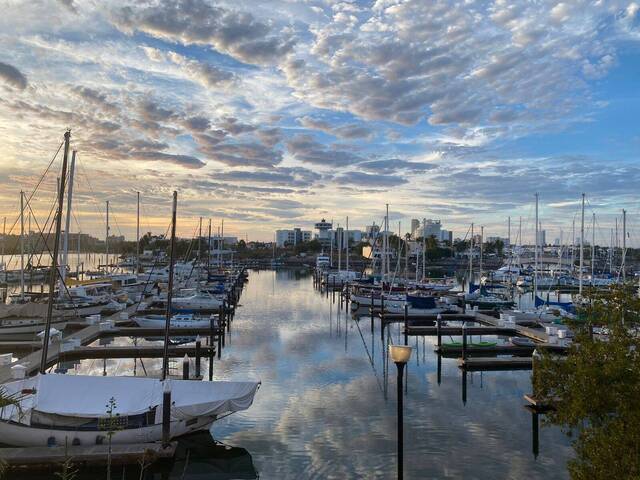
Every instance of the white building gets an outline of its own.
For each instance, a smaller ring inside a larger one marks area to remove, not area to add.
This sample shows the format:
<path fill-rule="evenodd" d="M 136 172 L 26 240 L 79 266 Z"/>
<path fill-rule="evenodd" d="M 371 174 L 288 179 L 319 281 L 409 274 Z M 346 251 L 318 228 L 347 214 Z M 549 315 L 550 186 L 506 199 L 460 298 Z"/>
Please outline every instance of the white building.
<path fill-rule="evenodd" d="M 318 230 L 316 237 L 323 245 L 328 245 L 331 240 L 331 235 L 332 223 L 327 221 L 323 218 L 321 221 L 315 224 L 315 229 Z"/>
<path fill-rule="evenodd" d="M 420 221 L 417 219 L 412 219 L 411 222 L 411 236 L 415 238 L 415 237 L 420 236 Z"/>
<path fill-rule="evenodd" d="M 290 246 L 294 246 L 300 243 L 311 241 L 312 237 L 312 232 L 310 231 L 302 230 L 296 227 L 296 228 L 289 230 L 276 230 L 276 245 L 279 247 Z"/>

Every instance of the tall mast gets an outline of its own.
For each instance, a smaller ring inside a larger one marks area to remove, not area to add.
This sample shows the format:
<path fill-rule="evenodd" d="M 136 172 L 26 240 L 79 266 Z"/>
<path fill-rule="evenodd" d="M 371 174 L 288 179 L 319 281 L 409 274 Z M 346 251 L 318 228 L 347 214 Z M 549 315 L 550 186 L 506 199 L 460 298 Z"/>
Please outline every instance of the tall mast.
<path fill-rule="evenodd" d="M 199 217 L 199 226 L 198 245 L 198 263 L 200 263 L 201 259 L 201 248 L 202 228 L 202 217 Z"/>
<path fill-rule="evenodd" d="M 581 211 L 581 219 L 580 242 L 580 254 L 579 288 L 579 294 L 582 294 L 583 286 L 583 273 L 584 251 L 584 213 L 585 199 L 585 195 L 583 192 L 582 196 Z"/>
<path fill-rule="evenodd" d="M 222 266 L 223 257 L 224 241 L 224 219 L 222 219 L 221 222 L 221 231 L 219 239 L 219 260 L 218 265 L 221 270 Z"/>
<path fill-rule="evenodd" d="M 342 265 L 341 260 L 341 255 L 343 247 L 344 230 L 340 230 L 340 224 L 338 224 L 338 228 L 337 228 L 340 233 L 338 240 L 337 238 L 338 258 L 338 270 L 340 273 Z"/>
<path fill-rule="evenodd" d="M 58 195 L 58 205 L 56 215 L 56 225 L 52 259 L 52 264 L 49 276 L 49 293 L 46 322 L 43 339 L 43 344 L 40 371 L 41 375 L 46 373 L 47 359 L 53 309 L 53 303 L 58 270 L 58 259 L 62 217 L 64 193 L 70 138 L 70 131 L 68 130 L 64 136 L 65 145 L 62 166 L 62 171 Z"/>
<path fill-rule="evenodd" d="M 66 271 L 68 264 L 69 235 L 70 229 L 73 188 L 74 171 L 75 169 L 76 150 L 73 150 L 69 169 L 69 178 L 67 200 L 67 209 L 65 223 L 65 234 L 63 240 L 63 254 L 60 271 L 60 283 L 59 294 L 62 298 L 65 286 Z"/>
<path fill-rule="evenodd" d="M 471 226 L 470 244 L 469 249 L 469 293 L 471 293 L 471 284 L 473 280 L 473 254 L 474 232 L 474 223 L 472 223 Z"/>
<path fill-rule="evenodd" d="M 333 269 L 333 248 L 334 242 L 335 232 L 333 229 L 333 219 L 331 219 L 331 232 L 332 232 L 330 236 L 330 269 Z M 375 244 L 374 247 L 375 249 Z"/>
<path fill-rule="evenodd" d="M 81 254 L 81 236 L 80 229 L 78 230 L 77 239 L 77 251 L 76 280 L 80 280 L 80 275 L 79 277 L 80 270 L 80 266 L 81 260 L 80 262 Z"/>
<path fill-rule="evenodd" d="M 592 217 L 592 234 L 591 257 L 591 283 L 593 287 L 594 280 L 594 276 L 595 256 L 595 212 L 593 212 Z"/>
<path fill-rule="evenodd" d="M 518 264 L 518 271 L 520 271 L 521 267 L 520 254 L 522 247 L 522 232 L 521 234 L 522 226 L 522 218 L 520 215 L 519 219 L 518 236 L 518 260 L 517 258 Z"/>
<path fill-rule="evenodd" d="M 480 277 L 482 277 L 483 267 L 483 246 L 484 238 L 483 234 L 484 230 L 484 226 L 481 226 L 480 241 L 480 251 L 479 270 Z"/>
<path fill-rule="evenodd" d="M 626 243 L 626 210 L 624 209 L 622 210 L 623 218 L 623 230 L 622 253 L 622 258 L 621 263 L 623 282 L 626 280 Z"/>
<path fill-rule="evenodd" d="M 137 206 L 136 229 L 136 274 L 140 273 L 140 254 L 139 250 L 140 244 L 140 193 L 138 190 L 137 195 Z"/>
<path fill-rule="evenodd" d="M 24 267 L 24 193 L 22 190 L 20 193 L 20 251 L 20 274 L 21 296 L 21 301 L 24 301 L 25 286 Z"/>
<path fill-rule="evenodd" d="M 539 212 L 538 207 L 539 199 L 539 195 L 536 191 L 535 196 L 535 236 L 534 259 L 534 299 L 537 294 L 537 290 L 538 282 L 537 278 L 538 276 L 538 254 L 539 232 Z"/>
<path fill-rule="evenodd" d="M 572 223 L 572 229 L 571 250 L 571 272 L 572 276 L 574 274 L 575 266 L 575 214 Z"/>
<path fill-rule="evenodd" d="M 610 229 L 610 238 L 609 259 L 609 273 L 611 274 L 613 271 L 613 242 L 614 236 L 613 229 Z"/>
<path fill-rule="evenodd" d="M 345 255 L 346 253 L 346 270 L 348 273 L 349 269 L 349 238 L 350 240 L 349 233 L 349 218 L 347 215 L 346 220 L 346 234 L 347 238 L 346 249 Z"/>
<path fill-rule="evenodd" d="M 165 324 L 164 342 L 163 361 L 162 380 L 165 380 L 168 374 L 168 355 L 169 335 L 172 306 L 172 296 L 174 276 L 175 247 L 176 225 L 177 201 L 177 191 L 173 191 L 172 221 L 171 233 L 169 273 L 167 299 L 167 306 Z"/>
<path fill-rule="evenodd" d="M 426 241 L 425 228 L 423 228 L 422 243 L 422 271 L 421 269 L 422 276 L 421 280 L 424 281 L 426 277 L 426 252 L 427 246 Z"/>
<path fill-rule="evenodd" d="M 512 217 L 508 216 L 508 233 L 507 237 L 508 243 L 509 248 L 511 248 L 511 218 Z"/>
<path fill-rule="evenodd" d="M 110 231 L 109 222 L 109 202 L 107 199 L 106 204 L 106 226 L 105 249 L 106 257 L 105 266 L 105 270 L 108 274 L 109 268 L 109 229 Z"/>
<path fill-rule="evenodd" d="M 209 219 L 208 226 L 208 239 L 207 260 L 207 272 L 209 275 L 210 269 L 211 247 L 211 230 L 212 226 L 211 223 L 211 219 Z M 274 253 L 275 251 L 275 241 L 274 243 Z M 275 254 L 274 257 L 275 259 Z"/>

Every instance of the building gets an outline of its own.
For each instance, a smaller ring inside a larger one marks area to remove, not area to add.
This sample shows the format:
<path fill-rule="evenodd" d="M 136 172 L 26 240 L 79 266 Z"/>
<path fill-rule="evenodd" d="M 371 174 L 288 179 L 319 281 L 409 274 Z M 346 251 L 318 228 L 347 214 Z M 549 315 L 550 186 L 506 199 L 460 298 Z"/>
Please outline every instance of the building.
<path fill-rule="evenodd" d="M 420 221 L 417 219 L 412 219 L 411 222 L 411 236 L 415 238 L 415 237 L 420 236 L 420 231 L 419 233 L 420 225 Z"/>
<path fill-rule="evenodd" d="M 366 238 L 370 239 L 371 240 L 377 236 L 380 232 L 380 226 L 375 224 L 375 222 L 374 221 L 373 225 L 366 226 L 365 233 Z"/>
<path fill-rule="evenodd" d="M 537 233 L 538 236 L 537 241 L 537 245 L 541 246 L 545 246 L 546 244 L 546 230 L 539 230 Z"/>
<path fill-rule="evenodd" d="M 334 230 L 330 230 L 330 239 L 333 239 L 333 246 L 339 248 L 341 244 L 345 249 L 347 245 L 347 239 L 349 239 L 349 244 L 352 245 L 361 242 L 365 236 L 362 231 L 358 230 L 346 230 L 341 227 L 339 227 Z M 342 243 L 339 242 L 342 237 Z"/>
<path fill-rule="evenodd" d="M 452 244 L 453 242 L 453 231 L 449 230 L 441 230 L 440 233 L 440 237 L 437 239 L 441 242 L 447 242 Z"/>
<path fill-rule="evenodd" d="M 332 223 L 327 221 L 323 218 L 321 221 L 315 224 L 315 229 L 319 231 L 316 235 L 316 239 L 318 239 L 322 245 L 329 245 L 331 241 L 331 234 L 330 232 L 332 228 Z"/>
<path fill-rule="evenodd" d="M 423 227 L 422 231 L 425 238 L 431 237 L 432 236 L 439 240 L 440 238 L 441 224 L 441 220 L 423 219 Z"/>
<path fill-rule="evenodd" d="M 294 229 L 288 230 L 276 230 L 276 243 L 277 247 L 294 246 L 301 243 L 311 241 L 312 237 L 312 231 L 301 230 L 301 228 L 295 227 Z"/>

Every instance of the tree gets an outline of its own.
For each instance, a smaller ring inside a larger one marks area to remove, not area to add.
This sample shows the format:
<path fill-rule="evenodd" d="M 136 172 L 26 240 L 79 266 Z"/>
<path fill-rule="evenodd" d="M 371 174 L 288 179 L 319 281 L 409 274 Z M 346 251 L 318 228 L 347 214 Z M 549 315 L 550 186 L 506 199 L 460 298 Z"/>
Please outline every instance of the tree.
<path fill-rule="evenodd" d="M 545 421 L 561 426 L 570 435 L 576 434 L 574 445 L 577 457 L 568 463 L 572 479 L 584 480 L 640 478 L 640 373 L 640 341 L 637 333 L 640 322 L 640 300 L 632 290 L 618 286 L 605 292 L 591 291 L 586 294 L 587 304 L 580 312 L 581 321 L 571 324 L 575 334 L 574 342 L 564 359 L 545 352 L 536 364 L 533 379 L 534 395 L 552 408 Z M 604 327 L 608 333 L 606 341 L 591 336 L 593 327 Z"/>

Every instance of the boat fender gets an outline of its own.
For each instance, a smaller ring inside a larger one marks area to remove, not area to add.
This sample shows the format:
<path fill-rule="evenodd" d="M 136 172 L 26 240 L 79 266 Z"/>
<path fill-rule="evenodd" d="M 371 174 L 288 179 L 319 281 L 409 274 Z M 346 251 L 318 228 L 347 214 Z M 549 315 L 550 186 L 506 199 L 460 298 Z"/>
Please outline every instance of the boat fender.
<path fill-rule="evenodd" d="M 55 446 L 56 444 L 56 438 L 53 436 L 49 437 L 48 436 L 47 442 L 47 446 L 50 447 Z"/>
<path fill-rule="evenodd" d="M 81 443 L 79 438 L 75 437 L 72 441 L 72 446 L 79 446 Z"/>
<path fill-rule="evenodd" d="M 104 436 L 100 435 L 97 435 L 95 440 L 95 444 L 98 445 L 103 445 L 104 441 Z"/>

